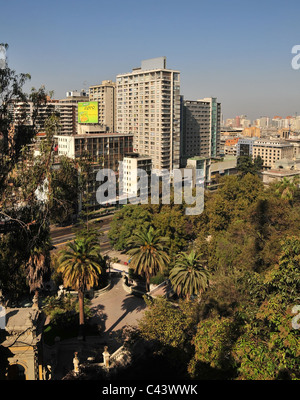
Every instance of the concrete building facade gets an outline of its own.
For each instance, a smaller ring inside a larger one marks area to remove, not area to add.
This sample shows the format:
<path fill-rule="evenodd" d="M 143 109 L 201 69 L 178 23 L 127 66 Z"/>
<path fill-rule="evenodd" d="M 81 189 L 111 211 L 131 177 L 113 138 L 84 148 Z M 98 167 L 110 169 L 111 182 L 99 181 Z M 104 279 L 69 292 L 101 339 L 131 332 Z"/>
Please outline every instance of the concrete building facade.
<path fill-rule="evenodd" d="M 150 189 L 150 180 L 152 164 L 152 157 L 139 155 L 137 152 L 132 154 L 127 154 L 123 159 L 123 165 L 122 163 L 123 170 L 122 172 L 123 176 L 122 183 L 123 181 L 122 189 L 124 193 L 137 196 L 139 193 L 140 186 L 138 182 L 138 177 L 137 170 L 139 169 L 143 170 L 147 173 L 148 177 L 147 184 Z"/>
<path fill-rule="evenodd" d="M 242 135 L 246 137 L 255 137 L 259 138 L 261 135 L 261 129 L 259 127 L 253 126 L 252 127 L 248 127 L 243 129 Z"/>
<path fill-rule="evenodd" d="M 273 169 L 262 172 L 263 183 L 267 184 L 267 185 L 275 181 L 279 181 L 285 179 L 292 181 L 296 178 L 299 179 L 300 175 L 300 159 L 290 160 L 292 159 L 283 159 L 275 162 Z"/>
<path fill-rule="evenodd" d="M 41 313 L 38 309 L 28 308 L 6 308 L 6 325 L 5 329 L 7 333 L 6 340 L 1 345 L 9 350 L 10 355 L 8 359 L 9 365 L 6 372 L 6 380 L 43 380 L 42 338 L 43 326 L 44 319 Z"/>
<path fill-rule="evenodd" d="M 89 193 L 89 208 L 95 210 L 99 208 L 99 205 L 96 199 L 96 192 L 100 184 L 96 179 L 96 176 L 100 168 L 103 169 L 110 169 L 118 174 L 119 168 L 119 162 L 123 160 L 125 154 L 133 151 L 133 135 L 124 135 L 113 133 L 103 133 L 101 134 L 91 134 L 79 135 L 79 134 L 70 136 L 66 135 L 60 135 L 55 137 L 57 141 L 58 151 L 58 156 L 66 156 L 73 159 L 84 159 L 88 157 L 90 161 L 90 171 L 87 184 L 86 193 Z M 82 202 L 80 199 L 79 204 L 79 212 L 82 208 Z"/>
<path fill-rule="evenodd" d="M 218 157 L 220 154 L 220 132 L 221 110 L 221 104 L 217 102 L 216 98 L 205 98 L 197 101 L 183 100 L 182 105 L 182 128 L 181 132 L 182 138 L 181 143 L 182 165 L 184 166 L 188 158 L 196 156 L 203 157 Z"/>
<path fill-rule="evenodd" d="M 187 160 L 187 168 L 192 168 L 195 172 L 196 170 L 200 171 L 204 179 L 205 184 L 205 188 L 210 189 L 216 189 L 218 185 L 216 181 L 218 177 L 228 175 L 232 175 L 237 173 L 237 157 L 231 156 L 226 156 L 222 159 L 216 159 L 200 157 L 192 157 Z"/>
<path fill-rule="evenodd" d="M 116 95 L 115 97 L 116 89 L 116 84 L 110 80 L 103 80 L 102 84 L 90 86 L 89 91 L 89 101 L 98 101 L 98 110 L 99 124 L 106 127 L 106 131 L 111 133 L 116 131 Z"/>
<path fill-rule="evenodd" d="M 88 97 L 85 92 L 68 92 L 66 99 L 61 99 L 57 105 L 57 109 L 59 113 L 60 117 L 60 135 L 72 135 L 77 134 L 78 130 L 78 102 L 84 102 L 88 101 Z"/>
<path fill-rule="evenodd" d="M 227 139 L 224 144 L 223 152 L 225 156 L 229 155 L 232 156 L 236 156 L 237 154 L 237 146 L 240 139 L 241 138 L 234 138 L 230 139 Z"/>
<path fill-rule="evenodd" d="M 239 138 L 238 142 L 237 143 L 237 151 L 236 153 L 237 157 L 242 156 L 252 156 L 253 152 L 253 145 L 255 141 L 258 138 Z"/>
<path fill-rule="evenodd" d="M 290 144 L 280 141 L 265 139 L 257 139 L 253 144 L 253 158 L 260 156 L 263 161 L 263 167 L 266 169 L 272 169 L 277 161 L 285 158 L 289 159 L 293 159 L 294 155 L 294 148 L 293 144 Z"/>

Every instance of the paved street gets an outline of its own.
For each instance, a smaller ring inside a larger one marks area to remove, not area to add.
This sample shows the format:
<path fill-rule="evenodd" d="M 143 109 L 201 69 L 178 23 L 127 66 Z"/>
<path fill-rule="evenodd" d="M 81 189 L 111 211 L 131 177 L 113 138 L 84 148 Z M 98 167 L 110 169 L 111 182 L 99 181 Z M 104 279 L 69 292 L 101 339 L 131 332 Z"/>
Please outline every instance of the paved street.
<path fill-rule="evenodd" d="M 54 227 L 56 226 L 51 227 L 51 234 L 52 242 L 55 247 L 55 252 L 61 249 L 65 245 L 73 240 L 75 236 L 74 231 L 75 228 L 72 224 L 71 226 L 61 227 Z M 110 246 L 107 234 L 109 230 L 109 224 L 111 221 L 112 217 L 110 214 L 109 216 L 103 217 L 101 221 L 101 226 L 99 229 L 102 235 L 100 239 L 101 247 L 102 252 L 106 250 L 110 249 Z"/>

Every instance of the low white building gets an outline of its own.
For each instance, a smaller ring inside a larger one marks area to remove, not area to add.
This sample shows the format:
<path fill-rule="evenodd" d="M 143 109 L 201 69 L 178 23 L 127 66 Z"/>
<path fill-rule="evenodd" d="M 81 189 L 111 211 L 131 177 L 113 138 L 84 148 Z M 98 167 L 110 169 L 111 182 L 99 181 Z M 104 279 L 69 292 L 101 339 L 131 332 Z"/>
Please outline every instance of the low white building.
<path fill-rule="evenodd" d="M 275 163 L 273 169 L 267 171 L 263 171 L 262 174 L 263 183 L 267 185 L 275 181 L 283 180 L 285 178 L 292 181 L 295 177 L 300 176 L 300 159 L 290 160 L 292 159 L 287 159 L 283 158 Z"/>
<path fill-rule="evenodd" d="M 191 168 L 195 171 L 200 170 L 205 182 L 205 187 L 209 188 L 210 186 L 214 184 L 215 178 L 218 176 L 231 175 L 237 173 L 237 157 L 233 156 L 226 156 L 221 159 L 214 159 L 198 157 L 194 157 L 187 160 L 187 168 Z"/>
<path fill-rule="evenodd" d="M 124 194 L 135 195 L 136 197 L 139 193 L 139 189 L 141 189 L 139 181 L 138 170 L 144 170 L 148 176 L 147 184 L 149 189 L 150 187 L 149 182 L 150 180 L 152 164 L 152 159 L 148 156 L 142 156 L 136 153 L 131 154 L 127 154 L 123 159 L 122 163 L 123 171 L 122 169 L 123 174 L 123 178 L 122 180 L 123 184 L 122 189 Z"/>

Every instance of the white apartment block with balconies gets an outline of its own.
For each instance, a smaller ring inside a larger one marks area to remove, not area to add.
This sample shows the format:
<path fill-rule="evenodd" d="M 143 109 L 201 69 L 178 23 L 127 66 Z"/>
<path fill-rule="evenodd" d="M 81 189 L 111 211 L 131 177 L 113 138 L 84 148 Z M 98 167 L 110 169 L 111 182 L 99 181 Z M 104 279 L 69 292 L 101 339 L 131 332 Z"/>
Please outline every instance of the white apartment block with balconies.
<path fill-rule="evenodd" d="M 122 165 L 122 178 L 123 176 L 122 183 L 123 183 L 122 188 L 122 192 L 127 194 L 134 195 L 139 195 L 139 190 L 141 189 L 139 181 L 139 170 L 143 170 L 148 175 L 147 186 L 148 190 L 150 186 L 150 182 L 151 170 L 152 164 L 151 157 L 145 156 L 140 155 L 136 153 L 132 154 L 128 154 L 123 158 Z"/>
<path fill-rule="evenodd" d="M 153 59 L 142 61 L 140 68 L 134 68 L 131 73 L 120 74 L 116 76 L 117 104 L 117 132 L 124 134 L 132 134 L 134 138 L 133 147 L 135 152 L 152 157 L 152 169 L 159 171 L 164 169 L 171 170 L 174 168 L 179 168 L 180 156 L 180 72 L 166 68 L 166 57 L 161 57 Z"/>

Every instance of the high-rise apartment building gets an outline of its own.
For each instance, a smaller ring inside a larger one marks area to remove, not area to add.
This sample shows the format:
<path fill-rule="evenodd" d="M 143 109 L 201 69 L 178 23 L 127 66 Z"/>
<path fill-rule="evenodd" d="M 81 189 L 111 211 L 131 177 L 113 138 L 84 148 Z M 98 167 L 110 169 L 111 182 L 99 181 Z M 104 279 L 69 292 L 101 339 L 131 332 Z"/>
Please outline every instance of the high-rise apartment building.
<path fill-rule="evenodd" d="M 88 97 L 85 91 L 80 92 L 74 91 L 72 92 L 67 92 L 67 95 L 65 99 L 61 99 L 57 105 L 57 109 L 60 115 L 60 134 L 66 135 L 70 135 L 77 134 L 78 130 L 78 102 L 84 102 L 88 101 Z"/>
<path fill-rule="evenodd" d="M 205 98 L 197 101 L 183 100 L 182 105 L 182 120 L 181 159 L 183 167 L 188 158 L 198 156 L 207 158 L 220 156 L 220 131 L 221 109 L 221 104 L 217 102 L 216 98 Z"/>
<path fill-rule="evenodd" d="M 10 101 L 8 105 L 8 109 L 11 114 L 13 118 L 13 122 L 15 126 L 22 125 L 34 126 L 39 131 L 44 131 L 44 125 L 47 118 L 52 114 L 57 112 L 58 106 L 58 100 L 54 100 L 49 97 L 46 102 L 38 105 L 38 106 L 31 101 L 26 102 L 14 101 L 15 100 Z"/>
<path fill-rule="evenodd" d="M 115 83 L 109 80 L 103 80 L 102 84 L 91 86 L 89 89 L 89 101 L 98 101 L 98 112 L 99 124 L 106 127 L 106 131 L 111 132 L 115 132 L 116 126 L 115 127 L 116 119 L 116 99 L 115 95 L 116 85 Z"/>
<path fill-rule="evenodd" d="M 134 151 L 142 155 L 149 155 L 152 159 L 152 167 L 156 170 L 179 168 L 180 160 L 180 72 L 166 68 L 166 57 L 161 57 L 153 59 L 142 61 L 141 67 L 135 68 L 129 73 L 121 74 L 117 75 L 116 81 L 117 99 L 117 132 L 124 134 L 132 134 L 134 138 L 133 147 Z"/>
<path fill-rule="evenodd" d="M 44 131 L 44 124 L 47 117 L 54 113 L 58 113 L 60 120 L 60 134 L 71 135 L 78 133 L 78 102 L 85 102 L 89 99 L 85 91 L 72 91 L 66 93 L 66 98 L 59 100 L 55 100 L 48 98 L 46 102 L 39 105 L 38 108 L 30 101 L 26 103 L 24 102 L 10 102 L 9 109 L 13 116 L 15 124 L 21 123 L 32 126 L 33 122 L 39 131 Z"/>

